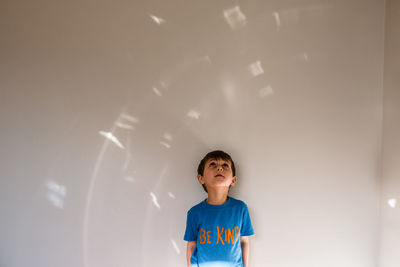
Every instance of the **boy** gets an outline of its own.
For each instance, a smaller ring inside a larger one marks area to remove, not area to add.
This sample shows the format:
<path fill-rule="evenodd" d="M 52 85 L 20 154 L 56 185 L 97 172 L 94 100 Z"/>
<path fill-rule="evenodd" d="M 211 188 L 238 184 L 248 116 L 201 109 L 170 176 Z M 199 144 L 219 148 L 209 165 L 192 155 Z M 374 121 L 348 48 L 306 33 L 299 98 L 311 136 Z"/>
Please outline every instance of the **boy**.
<path fill-rule="evenodd" d="M 189 210 L 187 214 L 187 221 L 184 239 L 187 243 L 187 249 L 186 258 L 188 267 L 194 266 L 203 267 L 248 267 L 249 249 L 249 236 L 254 234 L 246 203 L 228 196 L 229 189 L 237 182 L 235 166 L 233 160 L 227 153 L 217 150 L 209 153 L 202 159 L 198 167 L 198 180 L 208 195 L 207 199 L 196 205 Z"/>

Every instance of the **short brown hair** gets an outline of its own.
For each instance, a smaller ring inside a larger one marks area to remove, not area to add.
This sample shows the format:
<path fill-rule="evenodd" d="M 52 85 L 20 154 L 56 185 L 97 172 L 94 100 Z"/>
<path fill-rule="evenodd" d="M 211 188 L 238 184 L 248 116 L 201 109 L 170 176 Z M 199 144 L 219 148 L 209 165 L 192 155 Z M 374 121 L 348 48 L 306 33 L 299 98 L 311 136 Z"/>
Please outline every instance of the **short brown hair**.
<path fill-rule="evenodd" d="M 229 154 L 223 151 L 219 150 L 215 150 L 208 153 L 205 156 L 200 162 L 198 167 L 197 170 L 198 175 L 204 176 L 203 175 L 206 162 L 210 159 L 217 159 L 215 160 L 221 159 L 226 160 L 231 162 L 232 175 L 235 176 L 236 176 L 236 171 L 235 167 L 234 162 Z M 203 188 L 206 192 L 208 192 L 204 184 L 203 185 L 202 184 Z"/>

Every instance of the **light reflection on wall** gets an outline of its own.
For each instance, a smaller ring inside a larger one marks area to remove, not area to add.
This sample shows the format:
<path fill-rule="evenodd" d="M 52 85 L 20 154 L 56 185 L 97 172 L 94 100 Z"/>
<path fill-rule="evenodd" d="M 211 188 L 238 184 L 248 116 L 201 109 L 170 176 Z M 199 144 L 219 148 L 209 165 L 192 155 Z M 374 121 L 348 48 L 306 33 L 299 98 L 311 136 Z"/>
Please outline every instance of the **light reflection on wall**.
<path fill-rule="evenodd" d="M 171 148 L 171 144 L 167 142 L 171 142 L 172 140 L 172 135 L 168 133 L 164 133 L 163 137 L 165 140 L 160 141 L 160 145 L 161 144 L 167 148 L 169 148 L 167 149 Z"/>
<path fill-rule="evenodd" d="M 231 79 L 227 77 L 228 78 L 223 79 L 221 86 L 221 89 L 224 95 L 224 99 L 229 103 L 231 104 L 231 105 L 235 103 L 237 98 L 236 97 L 236 85 Z"/>
<path fill-rule="evenodd" d="M 237 6 L 223 10 L 223 14 L 227 22 L 232 29 L 237 29 L 244 26 L 246 23 L 246 17 L 242 11 L 241 10 L 239 6 Z"/>
<path fill-rule="evenodd" d="M 266 97 L 270 95 L 274 94 L 273 88 L 269 85 L 265 87 L 263 87 L 263 88 L 259 90 L 259 96 L 262 98 Z"/>
<path fill-rule="evenodd" d="M 171 149 L 171 145 L 164 141 L 160 141 L 160 144 L 169 149 L 170 147 Z"/>
<path fill-rule="evenodd" d="M 278 12 L 273 12 L 272 14 L 274 18 L 276 25 L 276 31 L 279 32 L 280 30 L 281 25 L 281 21 L 280 16 Z"/>
<path fill-rule="evenodd" d="M 149 14 L 150 18 L 157 24 L 160 25 L 166 22 L 164 19 L 151 14 Z"/>
<path fill-rule="evenodd" d="M 116 122 L 116 126 L 120 128 L 129 130 L 133 130 L 135 129 L 133 125 L 128 124 L 118 121 Z"/>
<path fill-rule="evenodd" d="M 67 192 L 67 188 L 63 185 L 51 180 L 46 183 L 46 186 L 48 190 L 47 194 L 47 198 L 50 202 L 51 204 L 60 209 L 64 209 L 64 203 L 66 196 Z"/>
<path fill-rule="evenodd" d="M 210 57 L 207 55 L 204 56 L 199 58 L 200 61 L 204 61 L 211 64 L 212 63 Z"/>
<path fill-rule="evenodd" d="M 174 239 L 171 239 L 171 244 L 172 242 L 173 247 L 178 255 L 180 255 L 181 252 L 177 244 Z"/>
<path fill-rule="evenodd" d="M 154 205 L 155 206 L 159 209 L 161 209 L 160 204 L 158 202 L 157 196 L 152 192 L 150 192 L 151 199 Z"/>
<path fill-rule="evenodd" d="M 137 182 L 135 178 L 131 176 L 126 176 L 125 178 L 124 176 L 124 180 L 132 184 L 136 184 L 136 182 Z"/>
<path fill-rule="evenodd" d="M 305 61 L 309 61 L 310 59 L 308 53 L 304 52 L 302 55 L 302 57 L 304 60 Z"/>
<path fill-rule="evenodd" d="M 391 208 L 395 208 L 397 204 L 397 199 L 395 198 L 391 198 L 390 200 L 389 198 L 387 202 L 388 204 Z"/>
<path fill-rule="evenodd" d="M 200 112 L 197 111 L 192 109 L 193 110 L 189 110 L 187 113 L 187 117 L 194 119 L 199 120 L 200 116 Z"/>
<path fill-rule="evenodd" d="M 161 97 L 162 95 L 161 91 L 156 87 L 152 87 L 153 91 L 156 95 Z"/>
<path fill-rule="evenodd" d="M 131 162 L 132 156 L 132 152 L 131 154 L 130 148 L 129 150 L 131 143 L 131 137 L 128 135 L 126 143 L 126 146 L 128 149 L 125 150 L 125 158 L 122 169 L 124 171 L 126 171 L 128 167 Z"/>
<path fill-rule="evenodd" d="M 125 113 L 121 113 L 119 117 L 121 119 L 126 120 L 132 123 L 137 124 L 141 121 L 137 118 L 129 114 Z"/>
<path fill-rule="evenodd" d="M 112 143 L 116 144 L 119 148 L 124 149 L 126 148 L 122 145 L 122 144 L 118 139 L 112 132 L 99 131 L 99 134 L 105 137 L 111 141 Z"/>
<path fill-rule="evenodd" d="M 250 72 L 254 77 L 258 76 L 264 73 L 264 70 L 261 64 L 261 60 L 260 62 L 259 60 L 249 65 L 248 69 Z"/>

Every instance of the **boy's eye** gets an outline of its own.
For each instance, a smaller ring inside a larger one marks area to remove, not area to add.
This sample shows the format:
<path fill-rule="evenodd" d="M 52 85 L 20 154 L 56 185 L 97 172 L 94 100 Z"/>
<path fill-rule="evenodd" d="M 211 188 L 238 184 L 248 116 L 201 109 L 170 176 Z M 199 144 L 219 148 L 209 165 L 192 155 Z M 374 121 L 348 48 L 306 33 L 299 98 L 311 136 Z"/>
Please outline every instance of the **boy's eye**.
<path fill-rule="evenodd" d="M 217 164 L 214 162 L 212 162 L 208 165 L 211 166 L 215 166 Z"/>
<path fill-rule="evenodd" d="M 228 168 L 230 166 L 226 163 L 224 163 L 223 166 L 224 168 Z"/>

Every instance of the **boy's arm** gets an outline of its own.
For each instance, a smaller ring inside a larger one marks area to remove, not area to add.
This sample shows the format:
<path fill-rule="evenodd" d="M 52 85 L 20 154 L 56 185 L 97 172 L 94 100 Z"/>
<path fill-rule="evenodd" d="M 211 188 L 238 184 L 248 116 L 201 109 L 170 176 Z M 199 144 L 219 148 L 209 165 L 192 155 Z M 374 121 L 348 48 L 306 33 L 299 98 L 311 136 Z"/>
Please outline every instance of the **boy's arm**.
<path fill-rule="evenodd" d="M 187 267 L 191 267 L 191 263 L 190 260 L 193 252 L 196 246 L 196 241 L 188 241 L 187 244 L 186 258 L 187 262 Z"/>
<path fill-rule="evenodd" d="M 249 253 L 250 249 L 249 244 L 249 236 L 241 236 L 240 239 L 241 246 L 242 252 L 242 259 L 245 267 L 248 267 L 249 257 Z"/>

